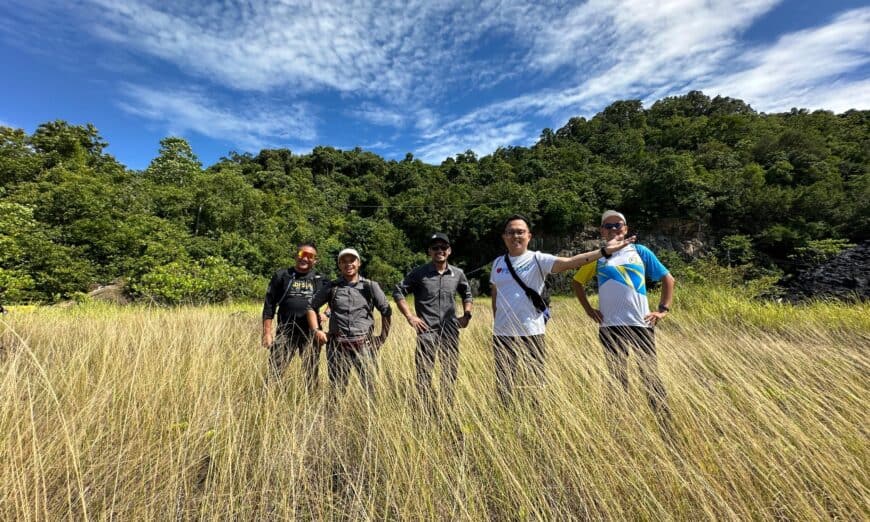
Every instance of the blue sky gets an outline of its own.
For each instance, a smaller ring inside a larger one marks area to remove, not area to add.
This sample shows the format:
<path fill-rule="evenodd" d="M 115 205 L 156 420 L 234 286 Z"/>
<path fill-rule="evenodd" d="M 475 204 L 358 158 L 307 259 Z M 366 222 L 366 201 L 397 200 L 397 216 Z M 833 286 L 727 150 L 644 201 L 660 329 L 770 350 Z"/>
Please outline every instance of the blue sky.
<path fill-rule="evenodd" d="M 592 116 L 614 100 L 638 98 L 647 106 L 658 99 L 696 89 L 743 99 L 759 111 L 775 112 L 797 107 L 834 110 L 870 109 L 870 4 L 850 1 L 694 0 L 664 1 L 615 0 L 514 2 L 509 0 L 394 2 L 274 1 L 164 2 L 141 0 L 5 0 L 0 7 L 0 124 L 32 130 L 40 123 L 56 119 L 95 124 L 110 145 L 107 151 L 132 168 L 143 169 L 156 154 L 162 136 L 186 136 L 206 166 L 232 151 L 257 153 L 261 148 L 285 147 L 302 154 L 321 144 L 347 149 L 358 146 L 389 158 L 403 158 L 407 152 L 433 164 L 470 148 L 482 156 L 500 146 L 533 144 L 544 127 L 559 128 L 572 116 Z"/>

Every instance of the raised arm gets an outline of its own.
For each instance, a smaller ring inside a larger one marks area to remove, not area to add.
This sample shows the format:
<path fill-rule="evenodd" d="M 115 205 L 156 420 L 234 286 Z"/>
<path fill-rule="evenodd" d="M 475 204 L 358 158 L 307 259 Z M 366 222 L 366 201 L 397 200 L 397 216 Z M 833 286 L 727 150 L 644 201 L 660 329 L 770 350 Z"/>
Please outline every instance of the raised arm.
<path fill-rule="evenodd" d="M 584 265 L 597 260 L 602 257 L 606 257 L 636 241 L 634 237 L 630 237 L 626 239 L 615 239 L 608 242 L 606 246 L 599 249 L 575 255 L 571 257 L 557 257 L 550 272 L 552 273 L 559 273 L 571 269 L 576 269 Z M 605 251 L 607 256 L 602 255 Z"/>

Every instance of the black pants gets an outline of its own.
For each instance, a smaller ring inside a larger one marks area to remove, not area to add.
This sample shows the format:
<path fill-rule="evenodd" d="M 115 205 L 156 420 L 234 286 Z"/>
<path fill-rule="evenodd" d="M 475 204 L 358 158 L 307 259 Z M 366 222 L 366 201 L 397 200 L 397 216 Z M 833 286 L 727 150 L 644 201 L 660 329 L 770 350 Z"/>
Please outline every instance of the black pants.
<path fill-rule="evenodd" d="M 599 337 L 604 348 L 606 362 L 609 373 L 616 382 L 620 384 L 624 391 L 628 391 L 629 383 L 627 371 L 627 360 L 630 350 L 634 351 L 637 357 L 641 380 L 649 404 L 654 413 L 663 418 L 669 418 L 670 414 L 667 402 L 667 395 L 658 371 L 654 330 L 650 328 L 635 326 L 613 326 L 600 328 Z"/>
<path fill-rule="evenodd" d="M 432 383 L 434 369 L 436 358 L 440 358 L 442 370 L 440 381 L 441 397 L 447 406 L 451 406 L 454 401 L 454 392 L 458 369 L 459 345 L 459 332 L 453 329 L 428 331 L 418 335 L 415 356 L 415 361 L 417 381 L 417 388 L 424 406 L 430 411 L 434 411 L 435 405 L 435 394 Z"/>
<path fill-rule="evenodd" d="M 326 350 L 329 380 L 335 391 L 344 392 L 349 381 L 351 369 L 356 369 L 360 382 L 371 398 L 374 396 L 374 382 L 377 372 L 376 353 L 372 341 L 367 339 L 355 346 L 351 347 L 332 337 L 327 344 Z"/>
<path fill-rule="evenodd" d="M 493 343 L 497 391 L 500 399 L 506 406 L 512 402 L 515 387 L 518 383 L 518 373 L 520 361 L 524 361 L 530 383 L 519 383 L 524 387 L 542 388 L 545 383 L 544 367 L 546 356 L 546 345 L 544 335 L 514 337 L 504 336 L 493 336 Z M 531 399 L 536 400 L 534 395 Z"/>
<path fill-rule="evenodd" d="M 318 383 L 318 366 L 320 354 L 320 347 L 312 341 L 313 337 L 307 327 L 303 328 L 292 324 L 285 327 L 279 327 L 275 341 L 270 350 L 270 367 L 273 378 L 279 379 L 295 355 L 299 353 L 301 358 L 307 386 L 310 392 L 316 390 Z"/>

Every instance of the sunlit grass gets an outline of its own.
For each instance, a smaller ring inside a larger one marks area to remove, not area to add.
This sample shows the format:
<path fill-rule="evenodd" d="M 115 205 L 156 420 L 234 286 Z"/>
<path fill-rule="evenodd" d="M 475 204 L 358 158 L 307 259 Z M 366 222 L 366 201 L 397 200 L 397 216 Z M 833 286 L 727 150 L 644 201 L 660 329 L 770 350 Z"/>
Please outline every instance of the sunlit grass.
<path fill-rule="evenodd" d="M 16 311 L 0 318 L 0 431 L 0 520 L 189 518 L 196 519 L 342 518 L 483 519 L 867 519 L 870 515 L 867 436 L 870 363 L 870 306 L 821 303 L 801 307 L 749 301 L 729 290 L 680 288 L 674 312 L 658 330 L 659 363 L 675 419 L 677 442 L 665 443 L 639 389 L 636 368 L 632 368 L 632 392 L 620 403 L 604 403 L 605 367 L 595 328 L 572 299 L 558 299 L 549 329 L 548 384 L 537 410 L 527 405 L 505 410 L 495 397 L 488 299 L 479 299 L 472 327 L 463 332 L 457 402 L 453 414 L 435 420 L 419 413 L 413 379 L 413 334 L 400 319 L 380 356 L 381 376 L 374 405 L 356 384 L 335 404 L 326 393 L 309 398 L 296 360 L 281 383 L 266 384 L 266 353 L 259 345 L 259 311 L 256 305 L 172 309 L 96 306 Z"/>

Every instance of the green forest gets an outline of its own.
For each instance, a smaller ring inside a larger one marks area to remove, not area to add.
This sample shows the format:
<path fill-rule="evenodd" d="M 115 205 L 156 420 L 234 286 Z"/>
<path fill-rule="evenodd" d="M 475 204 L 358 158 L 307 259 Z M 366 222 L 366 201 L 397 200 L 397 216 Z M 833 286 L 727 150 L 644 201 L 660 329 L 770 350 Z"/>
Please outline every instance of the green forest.
<path fill-rule="evenodd" d="M 742 100 L 694 92 L 662 99 L 645 109 L 639 100 L 616 101 L 590 119 L 574 117 L 558 130 L 544 129 L 534 146 L 501 148 L 483 158 L 468 150 L 433 166 L 408 155 L 401 161 L 387 160 L 371 152 L 319 146 L 306 155 L 285 149 L 261 150 L 258 155 L 232 153 L 205 168 L 184 138 L 168 137 L 161 141 L 159 153 L 143 171 L 129 169 L 105 152 L 108 144 L 92 124 L 76 125 L 59 120 L 42 124 L 32 133 L 0 126 L 0 302 L 53 302 L 80 297 L 96 285 L 122 280 L 133 297 L 163 303 L 195 303 L 262 297 L 269 274 L 291 264 L 297 243 L 313 239 L 321 254 L 320 272 L 335 273 L 334 255 L 344 246 L 358 247 L 364 259 L 363 274 L 388 286 L 409 269 L 422 261 L 426 235 L 436 230 L 447 232 L 455 244 L 452 261 L 485 282 L 488 262 L 502 251 L 498 225 L 508 214 L 523 213 L 533 220 L 536 248 L 561 246 L 578 237 L 594 238 L 599 214 L 610 207 L 624 212 L 642 244 L 648 237 L 666 235 L 677 240 L 700 239 L 703 247 L 691 260 L 684 252 L 657 251 L 670 265 L 742 266 L 744 278 L 781 276 L 870 235 L 870 111 L 831 112 L 799 110 L 778 114 L 758 113 Z"/>

